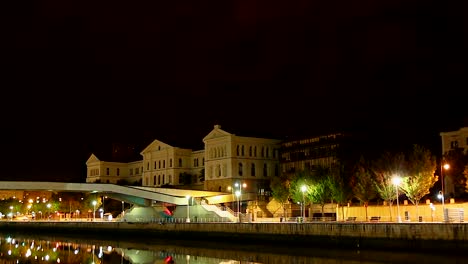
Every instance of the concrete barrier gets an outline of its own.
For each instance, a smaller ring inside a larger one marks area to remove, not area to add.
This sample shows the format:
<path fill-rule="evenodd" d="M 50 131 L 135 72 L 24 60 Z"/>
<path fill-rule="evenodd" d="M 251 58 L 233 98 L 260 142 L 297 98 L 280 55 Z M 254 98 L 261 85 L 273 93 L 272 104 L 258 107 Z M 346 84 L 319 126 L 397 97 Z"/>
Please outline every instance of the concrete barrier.
<path fill-rule="evenodd" d="M 28 232 L 38 232 L 51 234 L 55 233 L 85 236 L 110 236 L 122 239 L 137 239 L 141 240 L 155 238 L 182 239 L 186 240 L 190 239 L 199 241 L 210 240 L 239 243 L 261 243 L 266 244 L 285 243 L 289 246 L 298 245 L 305 245 L 316 246 L 379 249 L 384 249 L 390 247 L 395 250 L 426 250 L 431 249 L 451 251 L 468 249 L 468 225 L 463 223 L 365 223 L 333 222 L 311 223 L 170 223 L 163 224 L 155 223 L 101 222 L 56 222 L 52 221 L 42 222 L 24 222 L 2 221 L 0 225 L 0 230 Z"/>

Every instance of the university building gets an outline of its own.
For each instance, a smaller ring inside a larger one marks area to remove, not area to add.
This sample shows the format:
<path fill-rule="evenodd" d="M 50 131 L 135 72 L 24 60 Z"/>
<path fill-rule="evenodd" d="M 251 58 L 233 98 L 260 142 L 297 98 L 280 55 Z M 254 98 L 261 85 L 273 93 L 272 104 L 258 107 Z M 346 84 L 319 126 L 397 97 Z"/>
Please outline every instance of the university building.
<path fill-rule="evenodd" d="M 146 187 L 164 187 L 205 190 L 210 191 L 229 192 L 233 191 L 233 186 L 243 186 L 243 192 L 254 193 L 263 196 L 269 187 L 270 179 L 275 176 L 279 176 L 280 171 L 279 164 L 279 156 L 280 140 L 239 136 L 223 131 L 219 125 L 215 125 L 213 130 L 203 138 L 204 149 L 197 150 L 175 147 L 160 141 L 155 140 L 140 152 L 141 159 L 129 162 L 103 161 L 93 153 L 86 162 L 87 168 L 87 174 L 86 183 L 104 183 L 138 185 Z"/>

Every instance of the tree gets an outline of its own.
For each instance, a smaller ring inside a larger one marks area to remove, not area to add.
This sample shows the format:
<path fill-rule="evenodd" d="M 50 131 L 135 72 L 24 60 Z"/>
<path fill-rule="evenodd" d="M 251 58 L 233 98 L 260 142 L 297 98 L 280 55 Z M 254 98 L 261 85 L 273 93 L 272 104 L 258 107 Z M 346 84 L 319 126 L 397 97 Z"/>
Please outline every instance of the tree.
<path fill-rule="evenodd" d="M 331 173 L 328 179 L 328 183 L 331 195 L 331 199 L 337 202 L 338 207 L 341 207 L 341 215 L 343 221 L 344 219 L 344 204 L 348 202 L 352 196 L 352 192 L 349 184 L 345 182 L 342 176 L 342 168 L 338 167 L 331 168 Z"/>
<path fill-rule="evenodd" d="M 286 209 L 284 205 L 288 203 L 288 201 L 290 195 L 289 190 L 289 186 L 287 186 L 287 181 L 285 181 L 279 177 L 274 177 L 270 183 L 270 187 L 272 191 L 272 197 L 280 204 L 283 211 L 283 217 L 287 217 Z"/>
<path fill-rule="evenodd" d="M 372 163 L 372 171 L 374 175 L 374 185 L 378 195 L 385 201 L 389 203 L 390 219 L 391 222 L 392 218 L 392 206 L 393 202 L 396 197 L 396 191 L 394 186 L 392 182 L 392 178 L 396 175 L 400 175 L 404 170 L 405 161 L 405 157 L 403 153 L 393 154 L 389 152 L 384 152 L 380 158 L 376 160 Z"/>
<path fill-rule="evenodd" d="M 417 145 L 413 145 L 413 150 L 409 156 L 409 159 L 407 163 L 407 176 L 403 177 L 401 187 L 400 187 L 406 196 L 416 207 L 417 217 L 419 216 L 418 207 L 420 200 L 426 195 L 430 193 L 430 190 L 438 180 L 438 176 L 434 175 L 437 167 L 436 159 L 427 148 Z"/>
<path fill-rule="evenodd" d="M 366 222 L 368 219 L 368 205 L 370 201 L 376 198 L 377 194 L 376 188 L 374 186 L 373 173 L 369 170 L 369 166 L 365 161 L 364 157 L 361 157 L 356 166 L 353 178 L 355 182 L 352 189 L 354 196 L 365 206 L 365 210 Z"/>

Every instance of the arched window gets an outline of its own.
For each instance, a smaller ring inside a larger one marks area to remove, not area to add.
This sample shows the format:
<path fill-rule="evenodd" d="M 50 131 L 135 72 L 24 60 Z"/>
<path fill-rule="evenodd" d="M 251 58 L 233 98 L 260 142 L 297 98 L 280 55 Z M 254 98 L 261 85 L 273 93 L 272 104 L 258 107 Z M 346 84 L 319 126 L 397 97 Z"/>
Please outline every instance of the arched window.
<path fill-rule="evenodd" d="M 244 145 L 242 145 L 241 148 L 241 156 L 244 156 L 245 152 L 244 154 Z"/>
<path fill-rule="evenodd" d="M 251 165 L 251 176 L 255 176 L 255 165 L 253 162 Z"/>
<path fill-rule="evenodd" d="M 237 145 L 236 150 L 236 155 L 239 156 L 240 154 L 239 145 Z"/>
<path fill-rule="evenodd" d="M 238 172 L 239 176 L 243 176 L 243 167 L 242 163 L 239 163 L 238 166 Z"/>

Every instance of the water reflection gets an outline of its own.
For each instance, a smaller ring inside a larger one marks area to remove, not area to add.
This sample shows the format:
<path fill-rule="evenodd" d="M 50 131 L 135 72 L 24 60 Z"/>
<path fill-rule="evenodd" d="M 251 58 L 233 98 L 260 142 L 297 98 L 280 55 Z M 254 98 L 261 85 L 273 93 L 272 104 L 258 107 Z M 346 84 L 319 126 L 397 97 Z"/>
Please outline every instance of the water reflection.
<path fill-rule="evenodd" d="M 339 263 L 345 264 L 360 263 L 405 263 L 412 262 L 435 263 L 458 263 L 465 262 L 468 258 L 462 255 L 438 255 L 433 253 L 392 252 L 390 248 L 388 251 L 350 251 L 334 249 L 295 248 L 281 247 L 272 248 L 259 245 L 247 248 L 240 245 L 202 242 L 164 241 L 151 240 L 151 242 L 119 241 L 91 238 L 87 239 L 68 236 L 51 236 L 24 234 L 14 234 L 0 233 L 0 263 L 55 263 L 112 264 L 116 263 L 149 264 L 169 263 L 178 264 L 223 264 L 304 263 L 328 264 Z"/>

